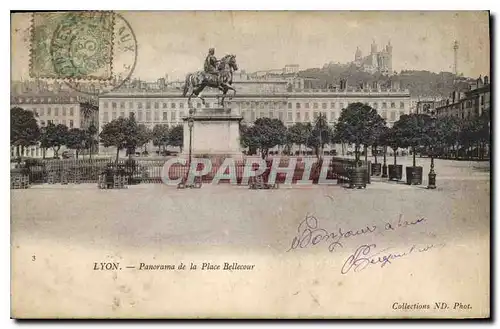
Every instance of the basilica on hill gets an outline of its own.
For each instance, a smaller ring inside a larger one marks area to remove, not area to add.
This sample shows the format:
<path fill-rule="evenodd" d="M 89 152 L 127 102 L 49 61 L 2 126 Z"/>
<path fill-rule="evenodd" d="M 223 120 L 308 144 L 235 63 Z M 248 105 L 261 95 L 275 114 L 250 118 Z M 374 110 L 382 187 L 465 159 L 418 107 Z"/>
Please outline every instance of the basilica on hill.
<path fill-rule="evenodd" d="M 363 71 L 371 73 L 379 73 L 388 75 L 392 75 L 392 46 L 390 42 L 378 52 L 378 47 L 374 39 L 371 45 L 371 50 L 369 55 L 363 56 L 361 49 L 357 47 L 355 54 L 354 64 L 358 67 Z"/>

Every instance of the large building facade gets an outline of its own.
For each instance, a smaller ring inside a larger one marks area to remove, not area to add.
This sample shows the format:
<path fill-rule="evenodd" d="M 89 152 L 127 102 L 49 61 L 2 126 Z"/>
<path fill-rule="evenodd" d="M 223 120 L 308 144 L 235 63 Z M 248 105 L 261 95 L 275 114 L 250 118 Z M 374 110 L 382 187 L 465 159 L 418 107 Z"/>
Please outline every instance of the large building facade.
<path fill-rule="evenodd" d="M 99 119 L 96 100 L 79 94 L 62 92 L 60 93 L 47 92 L 45 93 L 28 93 L 11 96 L 11 107 L 19 107 L 34 112 L 39 127 L 45 127 L 50 123 L 66 125 L 69 129 L 78 128 L 86 129 L 92 124 L 97 127 Z M 43 157 L 42 149 L 38 146 L 33 146 L 25 148 L 22 156 L 31 157 Z M 46 157 L 53 157 L 53 151 L 49 149 L 45 154 Z M 11 157 L 16 156 L 16 151 L 14 147 L 11 147 Z M 60 151 L 65 151 L 63 146 Z"/>
<path fill-rule="evenodd" d="M 280 119 L 287 127 L 299 122 L 313 122 L 321 113 L 325 114 L 330 124 L 335 124 L 339 117 L 342 110 L 352 103 L 360 102 L 371 106 L 377 110 L 390 126 L 402 115 L 410 113 L 410 94 L 408 90 L 390 89 L 367 89 L 361 90 L 347 87 L 343 90 L 321 89 L 303 89 L 289 88 L 291 82 L 286 79 L 269 79 L 265 80 L 243 80 L 235 81 L 233 85 L 237 89 L 236 96 L 226 102 L 234 113 L 240 114 L 243 118 L 242 123 L 251 125 L 256 119 L 266 117 Z M 130 113 L 134 113 L 136 120 L 152 129 L 156 124 L 166 124 L 170 126 L 180 125 L 188 114 L 189 109 L 187 98 L 182 96 L 181 91 L 176 89 L 168 91 L 150 92 L 116 90 L 118 91 L 102 95 L 99 99 L 99 126 L 100 130 L 107 123 L 119 117 L 128 117 Z M 206 100 L 205 106 L 200 99 L 192 98 L 191 104 L 198 111 L 202 111 L 204 107 L 217 107 L 217 93 L 208 89 L 202 93 Z M 101 146 L 99 152 L 112 154 L 116 151 L 112 148 L 105 148 Z"/>
<path fill-rule="evenodd" d="M 454 91 L 450 98 L 444 99 L 436 103 L 435 108 L 435 115 L 438 117 L 451 116 L 455 116 L 465 120 L 480 116 L 486 111 L 490 111 L 491 93 L 491 87 L 487 75 L 484 79 L 480 77 L 474 81 L 474 83 L 470 85 L 470 90 L 463 92 Z"/>

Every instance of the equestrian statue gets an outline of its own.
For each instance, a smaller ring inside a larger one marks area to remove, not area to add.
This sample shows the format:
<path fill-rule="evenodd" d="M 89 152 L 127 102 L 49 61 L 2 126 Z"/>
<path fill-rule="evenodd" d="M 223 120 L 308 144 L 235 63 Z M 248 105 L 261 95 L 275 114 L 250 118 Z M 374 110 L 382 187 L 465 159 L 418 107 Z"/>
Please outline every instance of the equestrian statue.
<path fill-rule="evenodd" d="M 187 74 L 183 91 L 183 97 L 188 96 L 188 103 L 190 108 L 192 95 L 201 99 L 204 105 L 206 100 L 200 95 L 206 86 L 218 89 L 222 92 L 222 97 L 219 98 L 219 105 L 224 106 L 224 100 L 228 91 L 230 90 L 234 91 L 233 98 L 236 93 L 235 87 L 232 87 L 233 74 L 238 68 L 235 55 L 227 55 L 219 60 L 215 59 L 215 48 L 210 48 L 204 64 L 204 71 L 199 71 Z"/>

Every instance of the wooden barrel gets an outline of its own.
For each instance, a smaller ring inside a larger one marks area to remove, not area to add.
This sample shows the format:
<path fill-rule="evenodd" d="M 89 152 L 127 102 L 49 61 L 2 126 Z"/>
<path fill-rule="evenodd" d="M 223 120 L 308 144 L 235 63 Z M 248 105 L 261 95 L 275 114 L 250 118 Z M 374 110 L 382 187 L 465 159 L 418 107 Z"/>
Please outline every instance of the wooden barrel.
<path fill-rule="evenodd" d="M 390 165 L 388 166 L 389 174 L 389 180 L 394 180 L 398 181 L 402 179 L 402 165 Z"/>
<path fill-rule="evenodd" d="M 354 167 L 350 169 L 349 173 L 350 179 L 349 178 L 350 187 L 353 188 L 366 188 L 366 178 L 367 172 L 366 168 L 362 167 Z"/>
<path fill-rule="evenodd" d="M 422 183 L 422 179 L 423 167 L 419 166 L 414 166 L 416 167 L 406 167 L 406 176 L 407 184 L 410 185 L 421 185 Z"/>
<path fill-rule="evenodd" d="M 380 163 L 374 164 L 376 163 L 372 164 L 371 165 L 371 175 L 374 176 L 380 176 L 381 174 L 381 165 Z"/>

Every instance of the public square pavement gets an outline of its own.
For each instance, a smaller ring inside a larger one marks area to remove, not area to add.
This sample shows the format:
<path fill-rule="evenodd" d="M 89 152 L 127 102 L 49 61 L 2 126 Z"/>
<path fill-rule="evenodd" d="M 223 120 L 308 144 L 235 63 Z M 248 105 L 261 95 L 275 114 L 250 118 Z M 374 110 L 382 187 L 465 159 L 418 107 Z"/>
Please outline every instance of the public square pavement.
<path fill-rule="evenodd" d="M 201 189 L 189 189 L 181 190 L 162 184 L 142 184 L 129 186 L 127 190 L 99 190 L 95 184 L 39 185 L 26 190 L 12 190 L 11 196 L 12 238 L 27 236 L 34 238 L 67 239 L 86 244 L 92 239 L 92 243 L 123 243 L 140 246 L 153 243 L 159 245 L 182 244 L 193 244 L 222 245 L 233 244 L 261 246 L 263 242 L 280 250 L 282 239 L 276 240 L 282 226 L 295 223 L 308 213 L 323 214 L 340 222 L 362 221 L 364 216 L 396 217 L 402 212 L 410 218 L 421 216 L 438 217 L 451 220 L 450 214 L 457 214 L 457 207 L 466 209 L 462 215 L 473 213 L 484 216 L 484 224 L 488 223 L 490 202 L 489 197 L 490 181 L 489 162 L 435 160 L 435 170 L 437 174 L 437 190 L 426 190 L 430 161 L 426 158 L 417 158 L 417 165 L 423 166 L 423 184 L 419 186 L 407 186 L 404 172 L 401 182 L 390 182 L 379 177 L 372 177 L 372 183 L 362 190 L 351 190 L 334 184 L 322 186 L 281 185 L 278 190 L 250 190 L 245 186 L 218 185 L 204 184 Z M 411 165 L 412 157 L 398 158 L 398 164 Z"/>
<path fill-rule="evenodd" d="M 43 316 L 51 314 L 45 303 L 48 297 L 59 314 L 75 315 L 73 305 L 79 305 L 76 315 L 107 315 L 111 309 L 124 316 L 110 301 L 109 283 L 117 280 L 114 275 L 93 284 L 92 263 L 106 260 L 126 263 L 178 261 L 221 261 L 229 259 L 257 264 L 254 281 L 245 288 L 235 289 L 244 295 L 280 288 L 270 299 L 243 305 L 227 296 L 207 297 L 198 310 L 217 312 L 216 303 L 228 302 L 228 308 L 238 314 L 250 308 L 258 315 L 282 305 L 278 298 L 288 298 L 289 289 L 279 283 L 314 279 L 324 268 L 338 276 L 343 256 L 361 243 L 374 243 L 392 248 L 404 248 L 413 244 L 446 244 L 442 251 L 431 252 L 428 257 L 414 256 L 413 263 L 403 260 L 397 265 L 415 268 L 414 286 L 407 286 L 408 293 L 423 298 L 422 284 L 440 299 L 447 297 L 451 299 L 462 297 L 476 302 L 475 311 L 487 312 L 489 297 L 485 291 L 489 284 L 490 182 L 489 162 L 435 160 L 437 190 L 426 190 L 430 159 L 417 157 L 417 165 L 423 166 L 424 180 L 422 186 L 411 186 L 376 178 L 364 189 L 348 189 L 337 185 L 325 186 L 282 186 L 275 190 L 254 190 L 241 186 L 203 184 L 201 189 L 179 189 L 161 184 L 143 184 L 132 186 L 125 190 L 99 190 L 95 184 L 35 186 L 27 190 L 11 190 L 11 243 L 13 254 L 13 289 L 19 291 L 31 284 L 32 294 L 46 296 L 42 300 L 14 294 L 13 301 L 20 311 L 29 310 Z M 177 277 L 184 285 L 173 287 L 167 276 L 160 280 L 156 275 L 157 291 L 136 292 L 143 302 L 131 301 L 127 306 L 139 304 L 142 314 L 166 314 L 168 307 L 178 310 L 176 314 L 189 314 L 194 302 L 199 300 L 193 289 L 201 293 L 209 289 L 208 283 L 220 277 L 199 278 L 188 283 Z M 422 223 L 393 234 L 382 232 L 368 236 L 357 236 L 344 242 L 341 250 L 333 257 L 326 244 L 289 250 L 299 230 L 299 225 L 307 215 L 316 217 L 320 228 L 330 232 L 354 230 L 372 226 L 383 227 L 389 222 L 396 225 L 399 220 L 412 222 L 425 218 Z M 341 303 L 333 310 L 309 305 L 302 310 L 308 314 L 351 314 L 353 309 Z M 354 288 L 359 280 L 381 280 L 380 272 L 367 270 L 357 274 L 357 279 L 343 281 L 346 289 Z M 157 304 L 162 288 L 180 293 L 186 288 L 184 299 Z M 369 309 L 379 314 L 395 315 L 383 303 Z M 292 306 L 276 311 L 284 315 L 296 314 L 296 309 Z M 390 277 L 399 275 L 395 264 L 383 272 Z M 394 292 L 379 298 L 381 302 L 389 302 L 395 298 Z M 411 165 L 411 157 L 399 158 L 398 164 Z M 225 278 L 239 287 L 241 277 Z M 354 296 L 343 296 L 346 303 L 355 301 Z M 386 287 L 388 282 L 376 281 L 376 285 Z M 120 277 L 132 279 L 120 271 Z M 417 274 L 426 268 L 425 276 Z M 220 281 L 213 282 L 221 290 Z M 68 295 L 68 289 L 73 289 L 75 293 Z M 31 260 L 35 254 L 39 263 Z M 290 272 L 290 265 L 298 272 Z"/>

